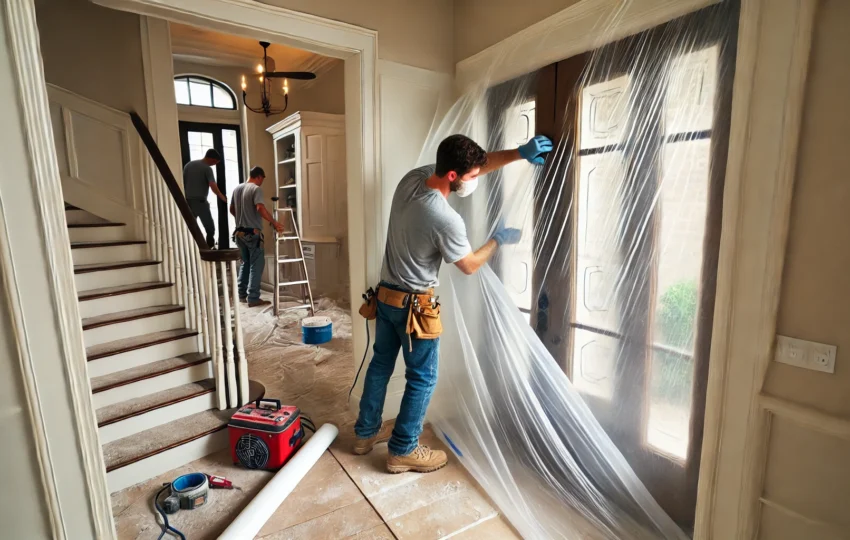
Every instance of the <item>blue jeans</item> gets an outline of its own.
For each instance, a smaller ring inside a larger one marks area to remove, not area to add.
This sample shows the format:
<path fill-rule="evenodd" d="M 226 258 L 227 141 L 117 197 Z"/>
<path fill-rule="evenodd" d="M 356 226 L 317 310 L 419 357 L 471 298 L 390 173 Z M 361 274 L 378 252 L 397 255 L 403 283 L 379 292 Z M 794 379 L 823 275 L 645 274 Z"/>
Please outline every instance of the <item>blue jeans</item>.
<path fill-rule="evenodd" d="M 239 298 L 247 298 L 249 302 L 257 302 L 260 298 L 260 284 L 265 262 L 263 243 L 259 234 L 247 234 L 243 236 L 236 236 L 235 240 L 241 254 L 242 264 L 239 271 L 238 280 L 238 292 Z"/>
<path fill-rule="evenodd" d="M 358 419 L 355 425 L 355 435 L 360 438 L 370 438 L 377 434 L 382 423 L 382 415 L 388 384 L 393 372 L 399 349 L 402 349 L 406 370 L 406 385 L 400 409 L 389 444 L 389 451 L 392 455 L 403 456 L 408 455 L 417 447 L 427 408 L 437 382 L 438 354 L 439 339 L 428 340 L 412 338 L 410 343 L 405 331 L 409 308 L 397 308 L 378 302 L 374 354 L 366 374 Z"/>
<path fill-rule="evenodd" d="M 187 201 L 194 217 L 200 219 L 206 233 L 206 241 L 210 249 L 215 248 L 215 222 L 212 215 L 208 200 L 190 199 Z"/>

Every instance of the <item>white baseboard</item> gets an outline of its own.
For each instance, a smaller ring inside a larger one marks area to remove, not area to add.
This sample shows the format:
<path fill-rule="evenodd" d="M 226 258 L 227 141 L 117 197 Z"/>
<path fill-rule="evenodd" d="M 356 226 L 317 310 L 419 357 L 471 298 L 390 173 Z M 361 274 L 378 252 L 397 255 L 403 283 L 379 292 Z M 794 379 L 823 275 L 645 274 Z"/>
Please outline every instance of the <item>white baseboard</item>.
<path fill-rule="evenodd" d="M 121 490 L 187 464 L 193 461 L 228 447 L 228 432 L 226 428 L 222 430 L 139 461 L 112 471 L 107 474 L 107 481 L 110 493 L 114 493 Z"/>

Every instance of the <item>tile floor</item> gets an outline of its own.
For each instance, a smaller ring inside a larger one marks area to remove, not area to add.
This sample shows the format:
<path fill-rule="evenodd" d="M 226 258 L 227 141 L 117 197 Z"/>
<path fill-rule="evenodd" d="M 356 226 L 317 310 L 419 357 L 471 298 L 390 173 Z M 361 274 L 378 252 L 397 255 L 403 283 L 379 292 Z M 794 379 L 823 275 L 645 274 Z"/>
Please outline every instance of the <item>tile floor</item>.
<path fill-rule="evenodd" d="M 451 453 L 449 465 L 440 471 L 424 475 L 412 473 L 393 475 L 384 472 L 387 449 L 385 443 L 366 456 L 354 456 L 349 452 L 354 418 L 347 408 L 347 392 L 354 375 L 351 345 L 351 320 L 347 312 L 323 300 L 319 305 L 319 314 L 331 317 L 334 322 L 334 341 L 318 349 L 301 345 L 297 314 L 275 321 L 268 311 L 241 306 L 250 376 L 266 386 L 266 396 L 296 404 L 319 425 L 331 421 L 340 427 L 340 436 L 262 529 L 257 537 L 269 540 L 398 539 L 507 539 L 519 538 Z M 162 484 L 181 474 L 196 471 L 225 476 L 243 490 L 214 491 L 206 505 L 194 511 L 181 511 L 168 519 L 191 540 L 215 539 L 271 477 L 272 473 L 245 470 L 232 465 L 227 450 L 203 458 L 161 476 L 113 494 L 112 499 L 118 539 L 155 539 L 160 530 L 152 505 L 152 496 Z M 422 435 L 422 443 L 445 449 L 429 429 Z"/>

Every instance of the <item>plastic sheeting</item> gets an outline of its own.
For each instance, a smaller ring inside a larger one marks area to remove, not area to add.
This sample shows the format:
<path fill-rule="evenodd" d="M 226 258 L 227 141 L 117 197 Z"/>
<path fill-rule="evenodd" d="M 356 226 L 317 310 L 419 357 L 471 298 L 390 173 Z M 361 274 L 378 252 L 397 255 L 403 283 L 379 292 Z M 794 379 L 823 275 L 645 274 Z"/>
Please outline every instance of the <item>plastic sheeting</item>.
<path fill-rule="evenodd" d="M 612 12 L 599 32 L 600 47 L 587 54 L 503 84 L 483 80 L 476 91 L 462 97 L 430 135 L 419 164 L 432 163 L 440 140 L 453 133 L 464 133 L 490 150 L 514 148 L 542 129 L 543 118 L 557 145 L 543 167 L 518 162 L 482 178 L 482 185 L 472 197 L 449 199 L 464 218 L 473 248 L 488 241 L 500 221 L 524 230 L 521 243 L 503 247 L 493 261 L 471 277 L 444 265 L 440 289 L 445 331 L 441 346 L 439 382 L 428 413 L 437 431 L 525 538 L 687 538 L 660 503 L 687 528 L 694 512 L 704 397 L 718 238 L 713 225 L 719 217 L 736 32 L 737 4 L 726 2 L 612 44 L 604 37 L 623 10 Z"/>

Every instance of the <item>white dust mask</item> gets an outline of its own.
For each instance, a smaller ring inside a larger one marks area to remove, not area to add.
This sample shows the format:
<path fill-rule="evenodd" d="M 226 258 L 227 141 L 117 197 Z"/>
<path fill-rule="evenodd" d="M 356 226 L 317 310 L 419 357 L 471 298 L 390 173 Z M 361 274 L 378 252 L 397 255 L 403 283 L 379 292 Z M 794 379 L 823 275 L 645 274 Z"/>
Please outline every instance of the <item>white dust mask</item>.
<path fill-rule="evenodd" d="M 466 197 L 470 195 L 475 191 L 478 186 L 478 179 L 477 177 L 467 181 L 461 181 L 459 188 L 454 192 L 460 197 Z"/>

